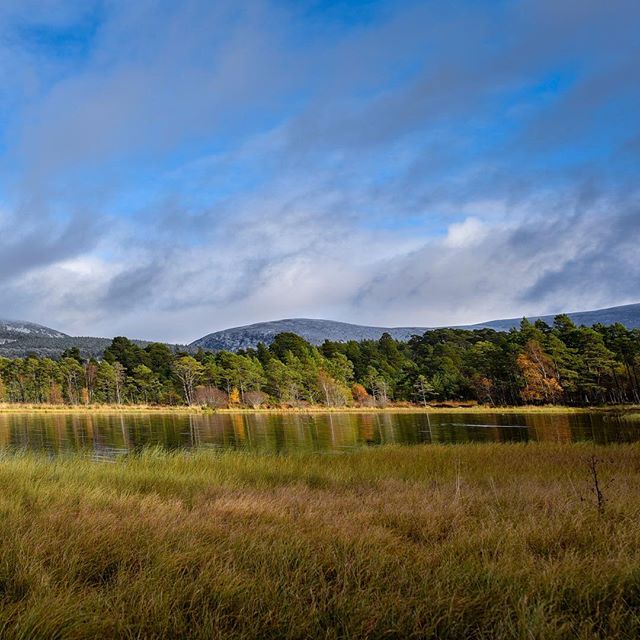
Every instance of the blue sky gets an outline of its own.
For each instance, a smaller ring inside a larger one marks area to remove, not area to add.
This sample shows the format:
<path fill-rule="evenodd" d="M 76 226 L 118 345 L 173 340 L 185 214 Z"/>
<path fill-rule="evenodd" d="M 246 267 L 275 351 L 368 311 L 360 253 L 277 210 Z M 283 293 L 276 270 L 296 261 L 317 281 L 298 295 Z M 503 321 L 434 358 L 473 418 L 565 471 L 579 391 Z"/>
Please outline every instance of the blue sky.
<path fill-rule="evenodd" d="M 640 6 L 635 0 L 421 1 L 216 1 L 3 0 L 0 15 L 0 316 L 42 322 L 73 334 L 117 335 L 186 342 L 223 327 L 285 317 L 320 317 L 378 325 L 436 325 L 622 304 L 639 301 L 640 173 Z"/>

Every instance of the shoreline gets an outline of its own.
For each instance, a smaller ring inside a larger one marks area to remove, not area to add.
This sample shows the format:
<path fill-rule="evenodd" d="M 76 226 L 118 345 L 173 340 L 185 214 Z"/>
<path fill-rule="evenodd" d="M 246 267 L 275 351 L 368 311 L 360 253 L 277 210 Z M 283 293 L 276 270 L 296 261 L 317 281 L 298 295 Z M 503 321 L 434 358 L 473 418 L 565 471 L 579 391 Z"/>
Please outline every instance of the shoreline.
<path fill-rule="evenodd" d="M 570 414 L 591 413 L 640 413 L 640 406 L 636 404 L 622 405 L 606 405 L 587 407 L 575 407 L 556 405 L 534 405 L 495 407 L 484 405 L 462 406 L 411 406 L 363 407 L 333 407 L 315 406 L 295 408 L 212 408 L 196 406 L 156 405 L 57 405 L 10 403 L 0 403 L 0 414 L 23 413 L 76 413 L 80 414 L 123 413 L 192 414 L 245 414 L 268 415 L 351 414 L 384 414 L 393 413 L 416 414 L 445 414 L 449 413 L 472 414 L 514 414 L 523 413 L 527 414 L 542 413 Z"/>

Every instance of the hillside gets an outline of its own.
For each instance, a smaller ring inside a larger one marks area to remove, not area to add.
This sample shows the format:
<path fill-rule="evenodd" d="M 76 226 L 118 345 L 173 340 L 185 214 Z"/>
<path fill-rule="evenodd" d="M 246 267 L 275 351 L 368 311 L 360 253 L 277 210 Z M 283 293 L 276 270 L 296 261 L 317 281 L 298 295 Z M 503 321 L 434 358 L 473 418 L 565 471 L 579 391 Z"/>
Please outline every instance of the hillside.
<path fill-rule="evenodd" d="M 85 357 L 99 357 L 111 343 L 111 338 L 91 337 L 75 337 L 45 326 L 28 322 L 4 320 L 0 320 L 0 357 L 14 358 L 32 354 L 44 357 L 58 358 L 66 349 L 77 347 Z M 168 345 L 175 350 L 189 350 L 189 347 L 178 345 Z M 133 340 L 136 344 L 143 347 L 149 344 L 149 341 Z"/>
<path fill-rule="evenodd" d="M 379 339 L 384 332 L 388 333 L 397 340 L 408 340 L 412 335 L 421 334 L 434 327 L 380 327 L 366 326 L 328 320 L 299 318 L 266 322 L 231 328 L 209 334 L 191 343 L 191 346 L 211 350 L 228 350 L 233 351 L 254 347 L 260 342 L 269 344 L 279 332 L 294 332 L 313 344 L 319 345 L 326 339 L 343 342 L 351 340 Z M 629 328 L 640 328 L 640 303 L 591 311 L 573 312 L 568 314 L 578 325 L 582 324 L 588 326 L 599 323 L 609 325 L 618 322 Z M 476 324 L 455 327 L 465 329 L 474 329 L 489 328 L 499 331 L 506 331 L 520 324 L 521 318 L 494 320 Z M 530 320 L 542 319 L 549 324 L 553 324 L 554 314 L 544 316 L 530 316 Z"/>
<path fill-rule="evenodd" d="M 299 318 L 258 323 L 214 332 L 196 340 L 189 345 L 168 345 L 175 350 L 194 351 L 198 349 L 234 351 L 254 347 L 260 342 L 269 344 L 278 333 L 287 332 L 296 333 L 311 343 L 318 345 L 327 340 L 346 342 L 350 340 L 377 340 L 385 331 L 398 340 L 407 340 L 413 335 L 425 333 L 430 327 L 380 327 L 360 325 L 328 320 Z M 111 342 L 111 338 L 87 337 L 74 337 L 43 325 L 27 322 L 0 320 L 0 357 L 19 357 L 32 353 L 40 356 L 59 357 L 66 348 L 78 347 L 84 356 L 99 356 Z M 640 303 L 590 311 L 568 313 L 576 324 L 589 326 L 599 323 L 609 325 L 618 322 L 629 328 L 640 328 Z M 499 331 L 506 331 L 520 324 L 521 318 L 510 318 L 457 327 L 467 329 L 490 328 Z M 554 315 L 529 317 L 532 322 L 540 318 L 549 324 L 553 324 Z M 133 340 L 142 347 L 150 343 L 142 340 Z"/>
<path fill-rule="evenodd" d="M 32 338 L 64 338 L 69 336 L 61 332 L 38 324 L 27 322 L 4 320 L 0 319 L 0 344 L 2 344 L 17 340 L 22 340 Z"/>
<path fill-rule="evenodd" d="M 227 350 L 234 351 L 256 346 L 259 342 L 270 343 L 277 334 L 284 332 L 296 333 L 312 344 L 321 344 L 326 339 L 334 341 L 363 340 L 368 339 L 377 340 L 385 332 L 389 332 L 396 340 L 408 340 L 413 334 L 422 334 L 427 329 L 418 327 L 404 328 L 385 328 L 357 325 L 329 320 L 309 319 L 285 319 L 281 320 L 260 323 L 228 329 L 210 334 L 191 343 L 191 346 L 213 350 Z"/>
<path fill-rule="evenodd" d="M 577 325 L 592 326 L 596 324 L 609 325 L 619 323 L 630 329 L 640 329 L 640 303 L 589 311 L 573 312 L 567 313 Z M 519 326 L 522 318 L 514 318 L 497 320 L 461 327 L 470 329 L 491 328 L 500 331 L 507 331 L 512 328 Z M 544 315 L 542 316 L 529 316 L 528 319 L 533 322 L 537 319 L 541 319 L 549 324 L 553 323 L 555 315 Z"/>

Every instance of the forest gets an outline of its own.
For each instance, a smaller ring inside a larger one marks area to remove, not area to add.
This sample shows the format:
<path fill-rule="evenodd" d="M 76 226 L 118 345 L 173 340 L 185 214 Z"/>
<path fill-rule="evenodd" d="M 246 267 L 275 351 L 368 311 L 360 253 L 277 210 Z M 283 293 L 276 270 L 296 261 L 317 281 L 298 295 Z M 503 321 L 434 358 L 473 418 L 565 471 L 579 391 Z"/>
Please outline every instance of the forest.
<path fill-rule="evenodd" d="M 491 330 L 436 329 L 411 338 L 408 342 L 398 342 L 385 333 L 379 340 L 343 343 L 326 341 L 315 347 L 293 333 L 280 333 L 271 344 L 236 353 L 226 352 L 175 353 L 167 345 L 156 343 L 141 346 L 124 337 L 115 337 L 100 358 L 86 357 L 76 348 L 67 349 L 59 359 L 31 356 L 16 359 L 0 358 L 0 402 L 11 403 L 84 405 L 101 404 L 197 405 L 215 408 L 234 407 L 303 407 L 312 405 L 374 407 L 405 403 L 427 406 L 448 401 L 472 401 L 492 406 L 551 404 L 583 406 L 640 402 L 640 331 L 620 325 L 576 326 L 567 315 L 558 315 L 551 326 L 541 321 L 531 323 L 524 318 L 519 328 L 504 333 Z"/>

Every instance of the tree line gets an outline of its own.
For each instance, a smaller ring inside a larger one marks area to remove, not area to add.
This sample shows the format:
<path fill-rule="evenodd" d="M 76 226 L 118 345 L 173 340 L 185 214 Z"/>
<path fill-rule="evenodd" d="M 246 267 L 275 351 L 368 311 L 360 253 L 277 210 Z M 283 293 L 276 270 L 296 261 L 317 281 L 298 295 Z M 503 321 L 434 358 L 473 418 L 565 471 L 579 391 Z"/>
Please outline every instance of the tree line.
<path fill-rule="evenodd" d="M 540 320 L 532 323 L 524 319 L 519 328 L 510 331 L 446 329 L 432 330 L 401 343 L 385 333 L 379 340 L 339 342 L 326 341 L 320 346 L 313 346 L 294 333 L 280 333 L 271 344 L 236 352 L 174 353 L 168 346 L 156 342 L 143 347 L 122 336 L 114 339 L 100 358 L 84 357 L 77 348 L 68 349 L 57 359 L 33 355 L 17 359 L 0 358 L 0 402 L 56 404 L 130 404 L 232 406 L 384 406 L 396 402 L 426 405 L 447 401 L 474 401 L 495 406 L 529 404 L 565 404 L 582 406 L 598 404 L 640 402 L 640 331 L 620 325 L 576 326 L 567 315 L 558 315 L 551 326 Z"/>

